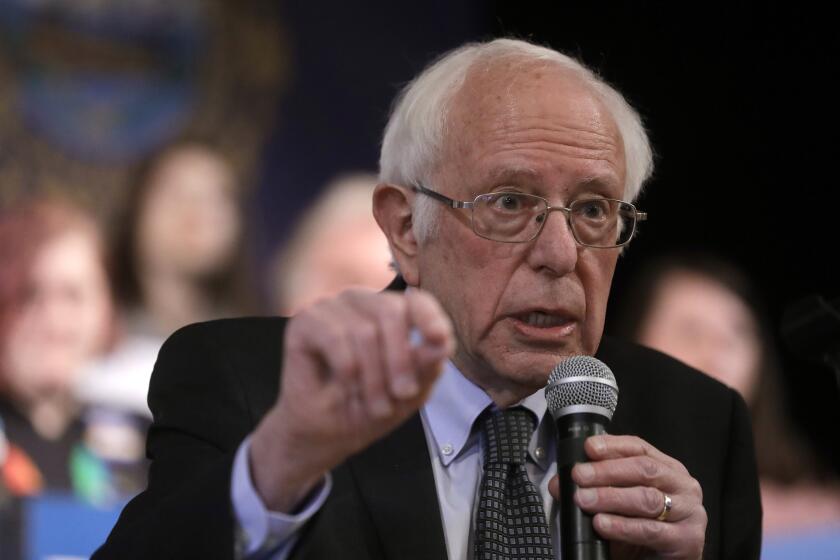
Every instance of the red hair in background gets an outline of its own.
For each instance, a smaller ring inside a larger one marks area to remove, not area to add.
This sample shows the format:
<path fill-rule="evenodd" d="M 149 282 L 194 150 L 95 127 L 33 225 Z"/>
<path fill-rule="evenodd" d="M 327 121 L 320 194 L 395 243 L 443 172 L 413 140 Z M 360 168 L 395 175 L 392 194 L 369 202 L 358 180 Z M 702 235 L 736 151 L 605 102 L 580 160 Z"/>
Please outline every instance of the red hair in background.
<path fill-rule="evenodd" d="M 25 200 L 0 212 L 0 355 L 4 354 L 8 332 L 22 307 L 29 298 L 31 287 L 31 269 L 39 251 L 51 240 L 69 231 L 86 231 L 95 240 L 104 259 L 105 253 L 98 227 L 93 218 L 78 206 L 63 199 L 53 198 L 35 198 Z M 3 388 L 3 375 L 0 371 L 0 392 Z"/>

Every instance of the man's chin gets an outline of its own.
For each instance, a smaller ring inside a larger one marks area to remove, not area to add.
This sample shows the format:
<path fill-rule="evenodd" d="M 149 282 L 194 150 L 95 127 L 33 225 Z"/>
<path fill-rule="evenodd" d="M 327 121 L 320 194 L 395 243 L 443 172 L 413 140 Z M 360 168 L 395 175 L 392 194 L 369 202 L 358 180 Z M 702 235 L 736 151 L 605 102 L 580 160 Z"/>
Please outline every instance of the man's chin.
<path fill-rule="evenodd" d="M 553 368 L 567 357 L 581 354 L 577 347 L 562 349 L 558 351 L 535 351 L 531 349 L 524 351 L 507 353 L 489 361 L 501 377 L 510 381 L 514 385 L 522 387 L 523 392 L 530 394 L 544 387 Z"/>
<path fill-rule="evenodd" d="M 497 322 L 496 328 L 489 337 L 485 338 L 472 356 L 466 353 L 456 356 L 455 362 L 466 376 L 487 390 L 494 386 L 497 390 L 505 386 L 507 391 L 515 393 L 524 397 L 544 388 L 552 369 L 559 363 L 570 356 L 591 353 L 585 350 L 580 331 L 549 344 L 543 340 L 519 339 Z M 458 349 L 463 349 L 465 345 L 460 345 Z"/>

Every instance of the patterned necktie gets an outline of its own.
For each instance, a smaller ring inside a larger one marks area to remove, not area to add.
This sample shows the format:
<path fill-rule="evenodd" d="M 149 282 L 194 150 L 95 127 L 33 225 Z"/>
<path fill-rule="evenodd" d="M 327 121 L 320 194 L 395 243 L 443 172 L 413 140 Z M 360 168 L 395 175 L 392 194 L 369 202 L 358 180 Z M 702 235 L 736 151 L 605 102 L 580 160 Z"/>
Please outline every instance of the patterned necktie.
<path fill-rule="evenodd" d="M 480 419 L 485 444 L 484 451 L 484 474 L 481 485 L 475 536 L 475 560 L 517 560 L 528 559 L 553 560 L 552 544 L 541 497 L 528 477 L 525 465 L 528 445 L 535 428 L 535 418 L 531 412 L 522 407 L 501 411 L 487 411 Z"/>

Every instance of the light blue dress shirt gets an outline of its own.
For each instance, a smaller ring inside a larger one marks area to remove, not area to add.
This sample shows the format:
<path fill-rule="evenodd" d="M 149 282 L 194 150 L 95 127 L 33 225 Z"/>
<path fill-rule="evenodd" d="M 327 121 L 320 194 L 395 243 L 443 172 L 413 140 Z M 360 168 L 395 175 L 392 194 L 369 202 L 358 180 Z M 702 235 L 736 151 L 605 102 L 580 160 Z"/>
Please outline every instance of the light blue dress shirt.
<path fill-rule="evenodd" d="M 427 402 L 421 410 L 421 417 L 431 460 L 448 554 L 450 560 L 467 560 L 472 558 L 472 542 L 476 503 L 483 470 L 483 450 L 480 436 L 473 428 L 476 419 L 493 402 L 483 390 L 466 378 L 448 361 Z M 274 560 L 284 560 L 291 551 L 299 531 L 324 503 L 331 489 L 331 477 L 327 475 L 321 488 L 296 515 L 287 515 L 268 511 L 256 492 L 250 476 L 249 453 L 250 437 L 241 444 L 234 462 L 231 493 L 233 505 L 239 525 L 239 537 L 245 540 L 242 549 L 246 558 L 270 558 Z M 559 523 L 554 501 L 548 491 L 548 483 L 556 473 L 555 450 L 555 427 L 550 415 L 546 413 L 546 402 L 541 390 L 520 402 L 541 420 L 529 446 L 528 474 L 543 499 L 556 555 L 559 559 Z"/>

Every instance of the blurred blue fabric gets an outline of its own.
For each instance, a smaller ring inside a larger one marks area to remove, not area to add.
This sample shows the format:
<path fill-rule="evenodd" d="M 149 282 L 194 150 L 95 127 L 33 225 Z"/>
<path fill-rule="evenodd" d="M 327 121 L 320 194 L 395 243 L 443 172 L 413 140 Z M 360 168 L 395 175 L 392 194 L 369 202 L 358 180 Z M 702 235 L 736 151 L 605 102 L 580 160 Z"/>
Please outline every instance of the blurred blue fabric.
<path fill-rule="evenodd" d="M 785 535 L 765 537 L 762 548 L 762 560 L 840 560 L 840 525 L 833 524 Z"/>
<path fill-rule="evenodd" d="M 25 560 L 44 560 L 52 556 L 88 558 L 105 539 L 115 523 L 125 503 L 121 502 L 102 508 L 90 505 L 69 494 L 48 492 L 37 497 L 25 500 L 23 504 L 23 547 Z"/>

